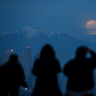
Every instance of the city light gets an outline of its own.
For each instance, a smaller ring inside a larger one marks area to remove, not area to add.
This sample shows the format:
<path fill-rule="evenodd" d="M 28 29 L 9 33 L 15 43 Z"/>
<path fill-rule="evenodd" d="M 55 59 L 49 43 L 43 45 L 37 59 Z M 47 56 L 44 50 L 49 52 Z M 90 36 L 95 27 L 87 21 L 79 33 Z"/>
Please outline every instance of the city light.
<path fill-rule="evenodd" d="M 27 46 L 27 48 L 32 48 L 29 46 Z"/>
<path fill-rule="evenodd" d="M 11 52 L 13 52 L 13 49 L 11 49 Z"/>
<path fill-rule="evenodd" d="M 27 88 L 24 89 L 27 90 Z"/>

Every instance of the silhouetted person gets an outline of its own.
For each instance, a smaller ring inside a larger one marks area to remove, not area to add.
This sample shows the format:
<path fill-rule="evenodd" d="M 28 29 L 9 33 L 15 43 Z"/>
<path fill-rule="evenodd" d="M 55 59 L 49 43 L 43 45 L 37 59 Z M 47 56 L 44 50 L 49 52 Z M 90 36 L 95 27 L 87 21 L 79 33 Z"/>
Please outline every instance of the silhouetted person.
<path fill-rule="evenodd" d="M 94 52 L 86 47 L 82 46 L 77 49 L 77 50 L 75 59 L 71 60 L 64 66 L 63 72 L 68 78 L 67 85 L 67 89 L 68 93 L 67 91 L 66 96 L 93 96 L 93 89 L 94 85 L 93 74 L 93 70 L 96 66 L 96 56 L 95 52 Z M 86 58 L 86 55 L 88 51 L 92 57 L 93 58 Z"/>
<path fill-rule="evenodd" d="M 1 96 L 1 74 L 3 74 L 1 73 L 1 66 L 0 66 L 0 96 Z M 1 65 L 1 64 L 0 64 Z"/>
<path fill-rule="evenodd" d="M 36 75 L 37 78 L 36 79 L 35 87 L 33 91 L 32 96 L 62 96 L 62 95 L 58 87 L 57 74 L 57 73 L 61 72 L 61 69 L 59 63 L 57 59 L 55 59 L 55 54 L 53 48 L 49 45 L 48 44 L 44 46 L 41 51 L 40 55 L 40 59 L 37 59 L 34 64 L 32 71 L 33 75 Z"/>
<path fill-rule="evenodd" d="M 2 66 L 2 85 L 1 96 L 8 96 L 9 93 L 10 95 L 11 96 L 18 96 L 19 90 L 19 85 L 21 85 L 25 87 L 27 87 L 27 85 L 24 81 L 25 78 L 23 70 L 21 66 L 18 62 L 18 56 L 14 54 L 10 56 L 10 60 L 5 64 Z"/>

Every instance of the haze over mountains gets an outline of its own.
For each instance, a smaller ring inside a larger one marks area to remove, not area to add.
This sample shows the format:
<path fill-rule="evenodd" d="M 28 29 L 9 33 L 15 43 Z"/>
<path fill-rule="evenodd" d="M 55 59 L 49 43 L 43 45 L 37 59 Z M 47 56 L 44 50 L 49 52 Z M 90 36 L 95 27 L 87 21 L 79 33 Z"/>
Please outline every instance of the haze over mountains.
<path fill-rule="evenodd" d="M 63 33 L 50 31 L 50 30 L 39 29 L 29 26 L 27 27 L 26 27 L 16 31 L 4 31 L 0 32 L 0 46 L 1 48 L 0 53 L 0 57 L 5 57 L 6 51 L 7 50 L 13 48 L 14 48 L 14 52 L 19 55 L 24 57 L 24 53 L 27 46 L 31 46 L 32 54 L 32 58 L 35 54 L 36 56 L 36 53 L 40 53 L 41 48 L 46 44 L 50 44 L 52 45 L 54 49 L 56 54 L 56 58 L 58 58 L 62 67 L 64 64 L 65 63 L 70 59 L 74 58 L 75 54 L 76 48 L 81 45 L 85 45 L 95 50 L 96 46 L 95 43 L 91 43 L 86 41 L 80 40 L 75 39 L 67 35 L 66 35 Z"/>

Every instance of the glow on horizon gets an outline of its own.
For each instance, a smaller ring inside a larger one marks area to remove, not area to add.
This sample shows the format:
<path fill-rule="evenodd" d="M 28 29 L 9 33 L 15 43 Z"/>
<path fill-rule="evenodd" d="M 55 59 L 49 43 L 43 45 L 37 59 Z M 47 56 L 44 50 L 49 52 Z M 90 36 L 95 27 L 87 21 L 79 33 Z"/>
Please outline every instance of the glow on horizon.
<path fill-rule="evenodd" d="M 87 22 L 86 27 L 88 34 L 92 35 L 96 35 L 96 21 L 94 20 L 90 20 L 92 21 Z"/>
<path fill-rule="evenodd" d="M 96 31 L 89 31 L 87 32 L 91 35 L 96 35 Z"/>

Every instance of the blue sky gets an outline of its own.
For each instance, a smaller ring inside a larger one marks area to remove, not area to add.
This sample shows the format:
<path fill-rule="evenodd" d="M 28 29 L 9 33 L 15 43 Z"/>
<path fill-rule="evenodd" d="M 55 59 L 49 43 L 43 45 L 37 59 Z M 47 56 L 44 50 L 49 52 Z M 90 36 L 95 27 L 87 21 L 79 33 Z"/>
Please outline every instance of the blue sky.
<path fill-rule="evenodd" d="M 96 19 L 96 0 L 0 0 L 0 31 L 7 31 L 11 30 L 14 31 L 23 28 L 27 26 L 34 26 L 34 27 L 42 29 L 46 29 L 58 32 L 62 32 L 70 36 L 80 40 L 84 40 L 92 42 L 96 42 L 96 33 L 95 35 L 96 27 L 95 23 Z M 94 26 L 94 28 L 92 27 L 88 28 L 88 26 Z M 91 22 L 90 24 L 90 21 L 94 21 L 93 23 Z M 86 26 L 87 24 L 87 28 Z M 89 33 L 90 32 L 92 33 Z"/>

